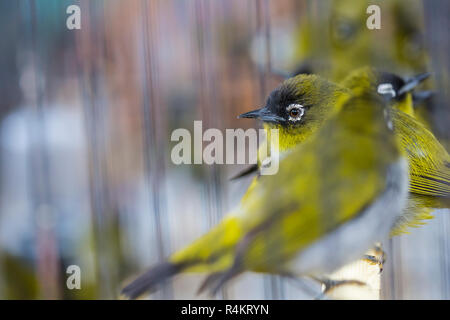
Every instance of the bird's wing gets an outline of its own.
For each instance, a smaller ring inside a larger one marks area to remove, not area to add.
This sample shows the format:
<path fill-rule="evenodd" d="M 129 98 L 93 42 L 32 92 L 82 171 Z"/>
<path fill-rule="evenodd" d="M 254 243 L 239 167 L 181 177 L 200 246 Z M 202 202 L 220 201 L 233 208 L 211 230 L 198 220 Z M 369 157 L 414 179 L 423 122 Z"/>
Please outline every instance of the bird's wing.
<path fill-rule="evenodd" d="M 440 197 L 450 197 L 450 157 L 445 149 L 428 129 L 412 117 L 398 110 L 392 110 L 391 113 L 395 129 L 401 138 L 401 143 L 407 154 L 409 160 L 410 170 L 410 192 L 421 195 Z"/>

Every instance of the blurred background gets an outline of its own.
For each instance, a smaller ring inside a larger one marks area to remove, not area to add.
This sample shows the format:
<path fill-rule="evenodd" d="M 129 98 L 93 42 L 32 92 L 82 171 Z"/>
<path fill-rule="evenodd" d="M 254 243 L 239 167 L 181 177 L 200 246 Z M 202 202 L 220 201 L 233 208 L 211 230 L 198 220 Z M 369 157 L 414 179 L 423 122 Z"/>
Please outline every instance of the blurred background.
<path fill-rule="evenodd" d="M 427 70 L 433 72 L 433 79 L 424 84 L 425 89 L 432 89 L 437 93 L 416 110 L 448 150 L 449 142 L 449 29 L 450 3 L 446 1 L 375 1 L 381 8 L 381 30 L 369 30 L 366 26 L 368 1 L 244 0 L 16 0 L 0 0 L 0 84 L 0 299 L 115 299 L 123 285 L 135 275 L 206 231 L 237 203 L 249 184 L 249 179 L 230 181 L 230 177 L 245 167 L 237 165 L 172 165 L 170 133 L 177 128 L 193 129 L 193 120 L 203 120 L 203 128 L 257 128 L 258 122 L 236 119 L 237 115 L 264 104 L 265 98 L 281 79 L 273 73 L 316 72 L 337 81 L 354 68 L 369 64 L 407 77 Z M 450 215 L 438 214 L 424 226 L 386 243 L 387 261 L 383 274 L 382 297 L 389 299 L 450 299 Z M 310 295 L 293 283 L 276 277 L 246 274 L 223 291 L 219 298 L 238 299 L 311 299 Z M 150 298 L 211 298 L 205 295 L 196 296 L 196 290 L 203 276 L 188 275 L 176 279 Z M 81 269 L 81 290 L 68 290 L 66 284 L 68 265 L 78 265 Z M 67 7 L 73 4 L 81 7 L 81 30 L 67 30 Z"/>

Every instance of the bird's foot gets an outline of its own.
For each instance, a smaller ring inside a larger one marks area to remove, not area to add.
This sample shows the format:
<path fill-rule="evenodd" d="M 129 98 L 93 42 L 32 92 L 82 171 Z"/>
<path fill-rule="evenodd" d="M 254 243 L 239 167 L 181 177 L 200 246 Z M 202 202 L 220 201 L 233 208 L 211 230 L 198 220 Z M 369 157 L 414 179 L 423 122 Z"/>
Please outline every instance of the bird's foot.
<path fill-rule="evenodd" d="M 381 244 L 377 244 L 372 250 L 374 254 L 368 254 L 364 255 L 363 259 L 368 262 L 372 265 L 378 265 L 380 269 L 380 274 L 383 270 L 383 266 L 385 262 L 385 252 L 381 249 Z"/>

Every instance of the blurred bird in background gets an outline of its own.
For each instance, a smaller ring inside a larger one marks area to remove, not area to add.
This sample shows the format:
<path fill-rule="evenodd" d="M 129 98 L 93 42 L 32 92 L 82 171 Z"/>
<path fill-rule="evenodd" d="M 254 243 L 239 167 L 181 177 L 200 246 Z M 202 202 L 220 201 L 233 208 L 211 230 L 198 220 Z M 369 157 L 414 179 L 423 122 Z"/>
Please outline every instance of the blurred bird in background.
<path fill-rule="evenodd" d="M 347 76 L 350 71 L 368 65 L 385 68 L 400 74 L 425 71 L 427 65 L 427 57 L 423 37 L 423 22 L 420 17 L 421 3 L 417 1 L 396 0 L 377 3 L 381 10 L 381 23 L 389 23 L 389 32 L 384 32 L 383 27 L 379 30 L 372 30 L 368 28 L 366 23 L 368 15 L 366 11 L 371 2 L 366 0 L 357 2 L 349 0 L 338 0 L 329 2 L 317 7 L 312 6 L 310 10 L 322 10 L 326 14 L 320 19 L 311 19 L 312 15 L 307 13 L 298 28 L 295 44 L 295 59 L 299 68 L 296 72 L 308 71 L 325 75 L 336 81 L 340 81 Z M 317 42 L 318 37 L 326 39 Z"/>
<path fill-rule="evenodd" d="M 412 90 L 422 81 L 427 78 L 428 74 L 421 74 L 406 81 L 400 77 L 390 73 L 381 72 L 368 68 L 364 68 L 353 71 L 341 84 L 355 92 L 362 90 L 373 90 L 384 96 L 391 101 L 390 113 L 393 120 L 393 127 L 401 142 L 403 148 L 408 157 L 410 177 L 410 192 L 409 205 L 405 211 L 397 228 L 393 230 L 393 234 L 398 234 L 406 230 L 407 226 L 418 226 L 424 223 L 420 220 L 433 218 L 430 214 L 435 208 L 449 208 L 450 188 L 450 158 L 446 150 L 435 137 L 415 115 Z"/>
<path fill-rule="evenodd" d="M 417 1 L 394 0 L 376 4 L 381 8 L 383 24 L 389 21 L 389 33 L 381 30 L 370 30 L 366 25 L 367 14 L 365 9 L 372 3 L 368 1 L 337 0 L 324 5 L 320 9 L 328 13 L 322 20 L 310 19 L 306 15 L 298 29 L 296 39 L 295 58 L 298 62 L 292 74 L 305 73 L 317 73 L 330 78 L 338 82 L 343 80 L 353 70 L 368 65 L 385 70 L 391 70 L 395 73 L 403 75 L 425 72 L 429 64 L 423 30 L 423 21 L 420 17 L 421 3 Z M 431 84 L 422 86 L 424 91 L 416 92 L 415 97 L 418 114 L 422 122 L 431 129 L 433 125 L 429 110 L 436 107 L 431 99 Z M 315 41 L 319 37 L 325 37 L 326 41 Z"/>

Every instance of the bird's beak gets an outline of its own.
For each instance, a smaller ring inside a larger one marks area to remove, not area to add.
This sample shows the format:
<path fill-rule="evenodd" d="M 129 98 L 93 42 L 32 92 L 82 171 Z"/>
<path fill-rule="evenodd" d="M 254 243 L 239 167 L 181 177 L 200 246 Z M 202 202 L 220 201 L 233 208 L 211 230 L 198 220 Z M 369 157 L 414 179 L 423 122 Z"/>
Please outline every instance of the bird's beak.
<path fill-rule="evenodd" d="M 407 80 L 406 81 L 404 85 L 398 90 L 398 94 L 399 96 L 407 92 L 410 92 L 422 82 L 429 77 L 430 77 L 431 73 L 426 72 L 415 76 Z"/>
<path fill-rule="evenodd" d="M 258 109 L 248 112 L 244 113 L 238 116 L 238 119 L 245 118 L 259 118 L 260 116 L 261 111 L 263 108 L 259 109 Z"/>
<path fill-rule="evenodd" d="M 239 115 L 238 118 L 256 118 L 262 120 L 263 122 L 278 123 L 285 122 L 285 119 L 270 112 L 270 110 L 265 107 L 260 109 L 255 110 Z"/>

